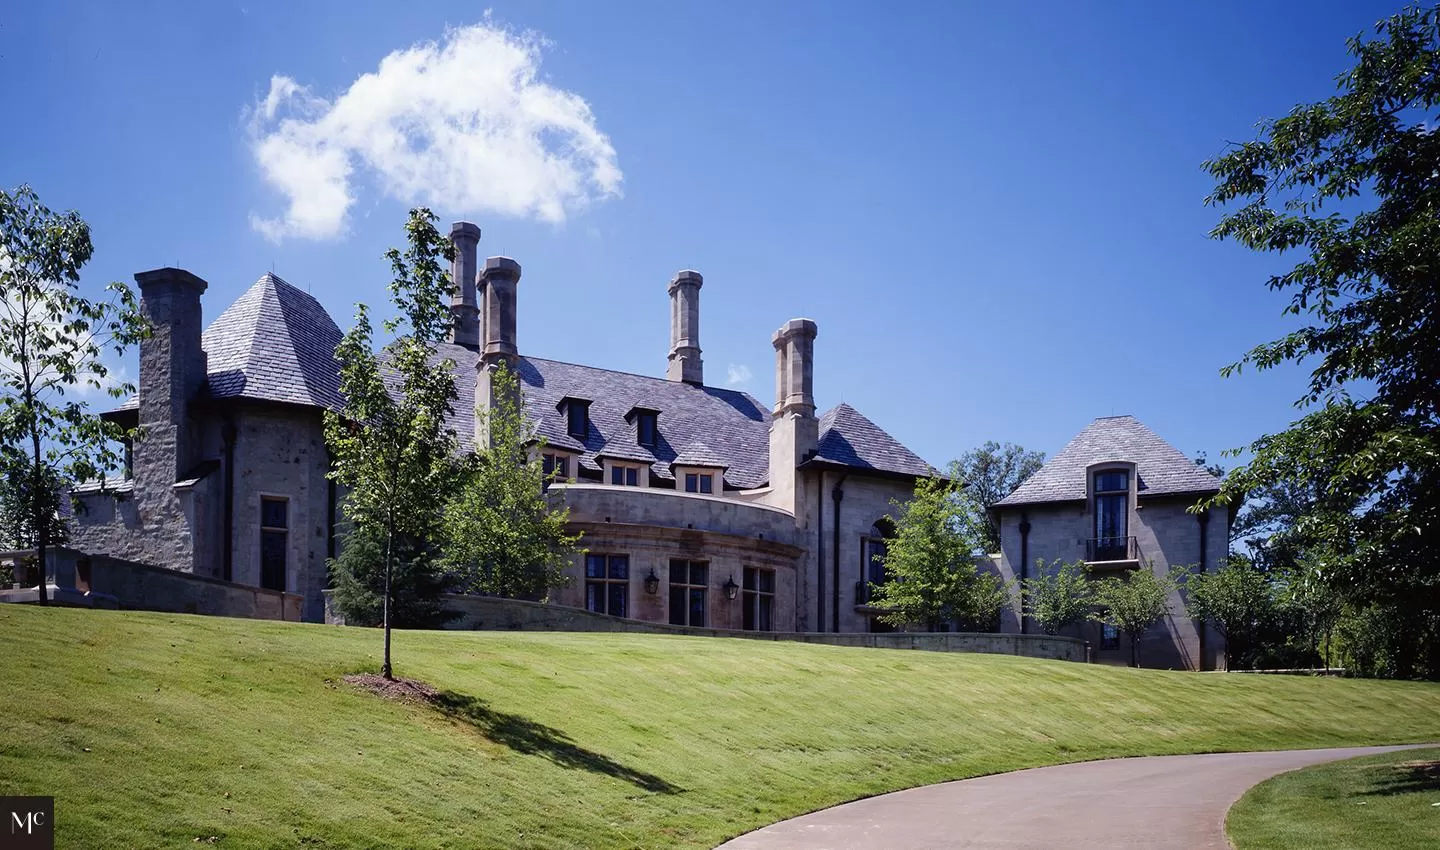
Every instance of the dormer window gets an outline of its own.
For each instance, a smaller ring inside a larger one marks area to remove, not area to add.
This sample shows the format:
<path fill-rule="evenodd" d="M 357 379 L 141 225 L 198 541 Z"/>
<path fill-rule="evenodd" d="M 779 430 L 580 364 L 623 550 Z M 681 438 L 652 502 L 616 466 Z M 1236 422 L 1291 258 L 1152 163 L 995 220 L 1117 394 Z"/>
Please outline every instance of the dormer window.
<path fill-rule="evenodd" d="M 658 428 L 658 410 L 637 406 L 631 409 L 626 415 L 626 422 L 634 425 L 636 429 L 636 441 L 638 445 L 650 448 L 656 447 L 659 441 Z"/>
<path fill-rule="evenodd" d="M 685 481 L 685 492 L 709 494 L 713 493 L 713 487 L 714 477 L 713 473 L 686 473 L 684 477 Z"/>
<path fill-rule="evenodd" d="M 556 406 L 566 417 L 568 435 L 582 441 L 586 438 L 589 428 L 588 409 L 591 401 L 574 397 L 566 397 Z"/>
<path fill-rule="evenodd" d="M 639 467 L 630 466 L 615 465 L 610 467 L 611 484 L 618 486 L 639 486 Z"/>

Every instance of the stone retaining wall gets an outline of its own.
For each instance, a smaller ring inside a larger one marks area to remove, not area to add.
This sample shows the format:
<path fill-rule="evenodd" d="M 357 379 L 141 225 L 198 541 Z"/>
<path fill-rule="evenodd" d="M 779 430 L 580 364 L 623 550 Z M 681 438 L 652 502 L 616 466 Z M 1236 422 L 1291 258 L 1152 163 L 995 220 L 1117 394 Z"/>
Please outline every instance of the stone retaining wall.
<path fill-rule="evenodd" d="M 49 551 L 48 589 L 51 599 L 58 604 L 79 607 L 116 608 L 248 618 L 296 621 L 302 620 L 303 596 L 191 574 L 103 555 L 89 555 L 70 549 L 58 547 Z M 19 587 L 11 590 L 0 589 L 0 602 L 31 602 L 39 599 L 36 587 Z M 0 559 L 20 563 L 34 554 L 29 552 L 0 552 Z"/>
<path fill-rule="evenodd" d="M 849 633 L 759 632 L 676 626 L 613 617 L 573 607 L 469 595 L 446 596 L 446 607 L 460 615 L 447 626 L 452 629 L 479 630 L 607 632 L 664 634 L 792 641 L 839 646 L 1005 654 L 1047 659 L 1084 662 L 1086 658 L 1086 643 L 1074 638 L 1026 634 L 954 633 Z M 344 623 L 331 609 L 329 591 L 326 595 L 326 622 Z"/>

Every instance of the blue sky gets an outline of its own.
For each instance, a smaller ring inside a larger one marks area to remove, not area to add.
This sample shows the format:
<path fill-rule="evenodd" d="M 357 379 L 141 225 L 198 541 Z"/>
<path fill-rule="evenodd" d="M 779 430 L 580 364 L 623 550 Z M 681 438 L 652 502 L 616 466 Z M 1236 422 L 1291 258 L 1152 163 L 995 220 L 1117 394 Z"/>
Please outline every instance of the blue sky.
<path fill-rule="evenodd" d="M 0 18 L 0 96 L 9 129 L 0 135 L 0 185 L 32 184 L 51 207 L 78 209 L 93 226 L 97 251 L 84 279 L 89 288 L 161 265 L 180 265 L 208 279 L 207 320 L 269 269 L 312 292 L 346 328 L 357 299 L 379 306 L 389 274 L 381 253 L 399 240 L 408 204 L 428 201 L 447 224 L 464 217 L 482 225 L 481 255 L 512 255 L 525 267 L 518 298 L 522 353 L 662 376 L 669 336 L 666 282 L 681 267 L 704 273 L 701 328 L 707 383 L 736 382 L 767 404 L 774 397 L 771 332 L 793 316 L 818 321 L 816 392 L 821 408 L 846 400 L 936 465 L 989 438 L 1054 452 L 1093 417 L 1132 412 L 1188 454 L 1240 445 L 1291 420 L 1306 374 L 1298 368 L 1222 380 L 1218 368 L 1291 326 L 1263 279 L 1286 263 L 1206 238 L 1219 213 L 1201 205 L 1211 185 L 1200 163 L 1297 103 L 1329 95 L 1347 62 L 1342 42 L 1399 6 L 1358 2 L 922 4 L 788 3 L 239 3 L 25 3 Z M 419 153 L 389 143 L 417 129 L 405 103 L 436 102 L 421 115 L 446 131 Z M 421 45 L 419 71 L 386 56 Z M 288 190 L 310 206 L 291 211 Z"/>

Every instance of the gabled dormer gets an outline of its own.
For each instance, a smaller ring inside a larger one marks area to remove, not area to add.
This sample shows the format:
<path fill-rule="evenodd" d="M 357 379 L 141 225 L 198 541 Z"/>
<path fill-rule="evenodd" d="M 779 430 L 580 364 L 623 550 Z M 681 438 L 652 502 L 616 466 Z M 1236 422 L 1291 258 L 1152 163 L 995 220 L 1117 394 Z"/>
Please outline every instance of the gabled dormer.
<path fill-rule="evenodd" d="M 658 418 L 660 411 L 656 409 L 637 405 L 625 414 L 625 421 L 635 428 L 636 440 L 637 445 L 652 449 L 658 445 L 659 441 Z"/>
<path fill-rule="evenodd" d="M 568 435 L 583 442 L 588 434 L 590 421 L 589 416 L 589 408 L 592 400 L 571 396 L 565 396 L 557 403 L 556 408 L 566 418 L 566 431 Z"/>

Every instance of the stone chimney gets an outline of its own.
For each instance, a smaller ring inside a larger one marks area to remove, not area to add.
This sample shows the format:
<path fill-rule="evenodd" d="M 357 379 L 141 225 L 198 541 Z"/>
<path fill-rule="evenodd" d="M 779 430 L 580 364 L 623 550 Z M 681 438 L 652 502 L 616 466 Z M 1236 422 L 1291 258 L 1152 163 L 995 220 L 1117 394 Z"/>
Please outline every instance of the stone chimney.
<path fill-rule="evenodd" d="M 139 425 L 145 434 L 134 449 L 134 473 L 138 491 L 161 487 L 166 496 L 176 481 L 199 461 L 199 444 L 189 419 L 189 405 L 206 381 L 207 359 L 201 345 L 202 328 L 201 297 L 208 283 L 190 272 L 173 268 L 161 268 L 134 275 L 141 294 L 140 310 L 152 327 L 151 335 L 140 343 L 139 404 Z"/>
<path fill-rule="evenodd" d="M 452 264 L 452 281 L 455 287 L 451 309 L 454 320 L 451 336 L 451 343 L 473 349 L 479 349 L 481 343 L 480 320 L 480 310 L 477 299 L 477 250 L 482 231 L 478 226 L 469 222 L 455 222 L 450 235 L 455 248 L 455 257 Z"/>
<path fill-rule="evenodd" d="M 502 362 L 513 371 L 518 363 L 518 352 L 516 336 L 517 318 L 517 288 L 521 275 L 521 265 L 509 257 L 491 257 L 486 259 L 480 280 L 483 291 L 483 348 L 477 367 L 476 405 L 482 412 L 494 408 L 499 400 L 493 380 L 493 374 Z M 490 446 L 483 416 L 476 416 L 476 447 Z"/>
<path fill-rule="evenodd" d="M 808 524 L 804 488 L 799 485 L 797 466 L 809 458 L 818 445 L 818 425 L 813 394 L 813 349 L 817 331 L 816 323 L 808 319 L 793 319 L 777 330 L 772 339 L 776 354 L 776 405 L 772 415 L 769 456 L 771 504 L 792 512 L 802 525 Z"/>
<path fill-rule="evenodd" d="M 673 278 L 668 287 L 671 303 L 671 346 L 668 357 L 667 378 L 672 381 L 679 381 L 697 385 L 703 385 L 703 367 L 699 337 L 699 313 L 700 291 L 704 280 L 698 271 L 682 270 Z"/>

